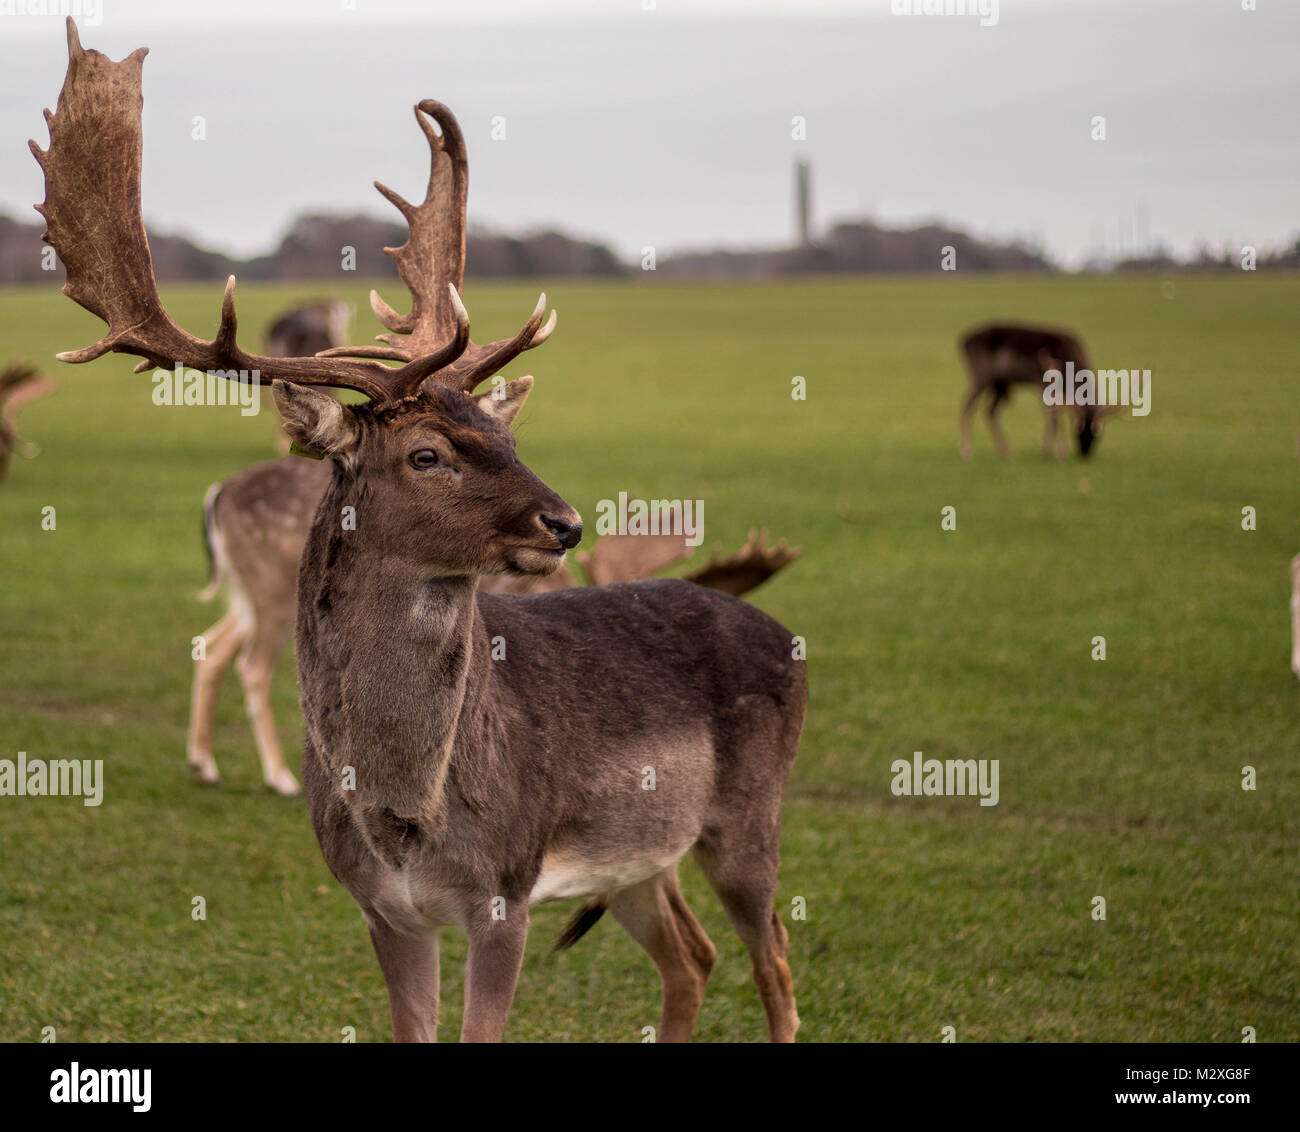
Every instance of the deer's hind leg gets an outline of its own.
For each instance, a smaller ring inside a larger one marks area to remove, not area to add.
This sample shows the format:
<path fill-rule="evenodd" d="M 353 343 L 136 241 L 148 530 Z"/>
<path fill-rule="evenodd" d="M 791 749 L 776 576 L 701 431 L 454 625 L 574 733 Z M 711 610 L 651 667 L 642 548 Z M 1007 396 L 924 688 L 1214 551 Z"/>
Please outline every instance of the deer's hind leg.
<path fill-rule="evenodd" d="M 753 975 L 766 1014 L 770 1039 L 775 1042 L 792 1042 L 799 1024 L 788 958 L 788 934 L 774 906 L 779 864 L 782 798 L 786 776 L 797 748 L 798 726 L 774 726 L 749 731 L 756 736 L 748 746 L 769 747 L 770 753 L 761 755 L 751 749 L 743 779 L 722 784 L 714 808 L 695 847 L 696 858 L 723 905 L 732 924 L 750 954 Z"/>
<path fill-rule="evenodd" d="M 403 934 L 377 916 L 365 915 L 371 938 L 384 978 L 389 998 L 394 1042 L 436 1042 L 439 1010 L 439 951 L 437 933 Z"/>
<path fill-rule="evenodd" d="M 743 849 L 708 847 L 701 845 L 697 850 L 697 858 L 719 897 L 733 926 L 750 954 L 753 976 L 766 1014 L 770 1040 L 774 1042 L 792 1042 L 799 1025 L 791 973 L 788 963 L 788 935 L 774 907 L 775 869 L 768 872 Z"/>
<path fill-rule="evenodd" d="M 960 435 L 959 452 L 963 459 L 968 460 L 972 458 L 973 452 L 973 445 L 971 431 L 971 418 L 979 399 L 984 393 L 987 387 L 973 382 L 971 387 L 963 401 L 959 417 L 959 431 Z"/>
<path fill-rule="evenodd" d="M 221 676 L 248 639 L 246 624 L 237 611 L 231 610 L 202 635 L 203 655 L 195 664 L 186 759 L 201 781 L 211 783 L 219 782 L 219 772 L 212 750 L 212 737 L 217 693 Z"/>
<path fill-rule="evenodd" d="M 610 901 L 609 910 L 621 925 L 649 955 L 659 971 L 662 983 L 662 1009 L 657 1042 L 688 1042 L 699 1013 L 708 979 L 716 958 L 716 948 L 687 906 L 680 891 L 675 865 L 654 876 L 619 892 Z"/>
<path fill-rule="evenodd" d="M 251 639 L 238 657 L 237 668 L 245 693 L 246 709 L 251 722 L 266 784 L 282 796 L 294 796 L 300 792 L 299 784 L 285 762 L 276 727 L 271 704 L 271 683 L 277 661 L 282 652 L 290 631 L 289 615 L 281 610 L 259 611 Z"/>

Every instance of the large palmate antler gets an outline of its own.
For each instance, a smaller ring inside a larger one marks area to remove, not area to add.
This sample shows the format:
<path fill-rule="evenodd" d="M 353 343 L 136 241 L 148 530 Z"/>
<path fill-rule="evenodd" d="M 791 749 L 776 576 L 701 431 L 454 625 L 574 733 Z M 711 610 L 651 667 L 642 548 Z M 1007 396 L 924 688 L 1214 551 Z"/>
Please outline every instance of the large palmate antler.
<path fill-rule="evenodd" d="M 57 355 L 65 362 L 86 362 L 113 350 L 144 358 L 137 370 L 176 364 L 238 376 L 266 385 L 275 380 L 353 389 L 383 404 L 413 396 L 427 377 L 464 389 L 470 372 L 483 372 L 481 355 L 456 366 L 469 347 L 469 319 L 458 294 L 459 268 L 443 287 L 437 268 L 443 243 L 429 237 L 438 223 L 411 210 L 412 236 L 396 256 L 404 280 L 414 281 L 412 313 L 404 318 L 385 308 L 409 335 L 413 347 L 395 368 L 378 361 L 267 357 L 250 353 L 237 346 L 233 275 L 227 282 L 217 334 L 211 342 L 195 337 L 171 322 L 159 298 L 141 212 L 142 66 L 149 49 L 142 47 L 117 64 L 97 51 L 82 49 L 73 19 L 68 19 L 69 66 L 55 113 L 45 112 L 51 140 L 48 151 L 29 143 L 45 173 L 46 201 L 36 209 L 46 218 L 45 240 L 56 249 L 67 271 L 64 293 L 108 323 L 108 332 L 93 346 Z M 437 200 L 458 212 L 446 229 L 460 232 L 460 246 L 446 261 L 463 263 L 464 190 L 463 147 L 460 143 L 460 196 L 440 194 Z M 522 348 L 535 343 L 539 314 L 521 331 Z M 452 117 L 444 110 L 443 130 L 461 137 Z M 431 176 L 431 189 L 440 176 L 437 168 Z"/>
<path fill-rule="evenodd" d="M 377 180 L 375 188 L 401 212 L 409 227 L 408 241 L 399 248 L 385 248 L 414 300 L 409 314 L 401 315 L 372 290 L 370 300 L 373 311 L 390 333 L 377 336 L 386 346 L 341 346 L 321 352 L 320 357 L 359 357 L 411 362 L 454 330 L 450 297 L 463 288 L 468 167 L 463 134 L 452 112 L 440 102 L 425 99 L 415 107 L 415 116 L 432 150 L 430 175 L 424 203 L 416 207 Z M 528 322 L 515 337 L 481 345 L 470 342 L 457 360 L 430 380 L 469 392 L 525 350 L 542 344 L 555 328 L 556 312 L 542 325 L 547 299 L 543 292 Z M 437 123 L 440 133 L 434 131 L 430 118 Z"/>
<path fill-rule="evenodd" d="M 784 539 L 770 547 L 766 545 L 767 531 L 751 531 L 744 546 L 738 551 L 728 556 L 722 556 L 719 547 L 715 547 L 705 565 L 684 575 L 685 580 L 737 596 L 746 593 L 755 588 L 801 555 L 802 547 L 789 547 Z"/>
<path fill-rule="evenodd" d="M 612 534 L 601 537 L 590 553 L 578 551 L 576 557 L 591 584 L 597 585 L 648 578 L 660 570 L 689 555 L 692 549 L 686 542 L 685 535 L 661 534 Z"/>

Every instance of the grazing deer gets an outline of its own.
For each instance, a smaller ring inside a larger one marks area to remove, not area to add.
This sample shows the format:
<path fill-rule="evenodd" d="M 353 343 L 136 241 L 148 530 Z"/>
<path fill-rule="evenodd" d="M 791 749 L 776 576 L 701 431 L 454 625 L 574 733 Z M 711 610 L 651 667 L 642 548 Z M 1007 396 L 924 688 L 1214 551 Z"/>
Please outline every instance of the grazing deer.
<path fill-rule="evenodd" d="M 544 336 L 545 295 L 514 338 L 475 345 L 462 301 L 467 170 L 463 134 L 445 105 L 423 100 L 414 113 L 432 154 L 428 189 L 419 207 L 377 185 L 408 221 L 409 240 L 391 253 L 413 300 L 405 316 L 371 293 L 386 345 L 329 351 L 334 356 L 284 359 L 253 355 L 238 347 L 233 278 L 228 282 L 214 340 L 199 339 L 174 324 L 159 299 L 140 209 L 142 47 L 118 64 L 81 46 L 69 19 L 69 65 L 45 151 L 30 143 L 46 177 L 45 236 L 67 267 L 65 293 L 108 324 L 103 339 L 59 358 L 84 363 L 114 350 L 143 358 L 137 370 L 177 365 L 267 381 L 296 445 L 331 461 L 331 478 L 312 524 L 298 575 L 298 661 L 306 729 L 304 779 L 314 827 L 327 863 L 362 909 L 388 987 L 394 1035 L 398 1040 L 433 1040 L 437 1021 L 439 927 L 457 924 L 469 937 L 462 1041 L 501 1039 L 520 970 L 532 904 L 565 897 L 587 900 L 561 941 L 572 944 L 606 908 L 657 963 L 664 988 L 659 1040 L 688 1039 L 716 953 L 678 889 L 677 861 L 692 848 L 747 948 L 773 1040 L 792 1041 L 798 1023 L 782 922 L 775 908 L 783 788 L 796 754 L 807 701 L 806 673 L 786 629 L 744 601 L 676 579 L 586 587 L 521 597 L 480 594 L 479 577 L 508 572 L 549 576 L 581 538 L 581 517 L 520 461 L 508 426 L 534 385 L 530 376 L 477 396 L 475 388 Z M 316 391 L 319 386 L 358 390 L 369 402 L 352 406 Z"/>
<path fill-rule="evenodd" d="M 37 452 L 36 446 L 23 440 L 17 433 L 17 416 L 25 405 L 53 391 L 55 384 L 53 380 L 40 374 L 36 367 L 25 363 L 14 363 L 0 371 L 0 481 L 5 478 L 12 453 L 16 450 L 26 457 L 34 457 Z"/>
<path fill-rule="evenodd" d="M 188 762 L 203 783 L 218 783 L 220 774 L 211 749 L 218 688 L 225 670 L 235 661 L 267 786 L 286 796 L 299 794 L 299 784 L 285 763 L 272 712 L 270 689 L 274 670 L 295 622 L 298 566 L 313 518 L 332 476 L 329 462 L 292 457 L 259 464 L 210 487 L 204 505 L 204 533 L 213 568 L 210 584 L 199 596 L 206 601 L 225 588 L 228 612 L 202 635 L 203 647 L 195 662 L 187 751 Z M 600 539 L 591 553 L 577 552 L 578 561 L 593 585 L 644 579 L 690 553 L 684 535 L 609 535 Z M 753 532 L 743 549 L 723 559 L 716 552 L 705 566 L 686 576 L 688 580 L 738 596 L 758 586 L 800 553 L 781 542 L 770 548 Z M 563 565 L 551 575 L 487 576 L 480 584 L 480 592 L 524 594 L 571 587 L 578 583 Z"/>
<path fill-rule="evenodd" d="M 960 453 L 965 460 L 972 457 L 971 417 L 979 400 L 988 393 L 987 425 L 1001 456 L 1010 456 L 1010 448 L 998 418 L 1013 385 L 1028 384 L 1043 393 L 1045 372 L 1052 369 L 1063 370 L 1069 361 L 1078 369 L 1090 369 L 1081 340 L 1072 333 L 997 323 L 971 332 L 962 337 L 959 345 L 967 366 L 970 385 L 960 411 Z M 1045 456 L 1054 450 L 1059 459 L 1065 456 L 1065 443 L 1059 432 L 1059 415 L 1064 411 L 1072 414 L 1081 457 L 1087 457 L 1104 427 L 1103 414 L 1096 405 L 1052 406 L 1045 404 L 1045 424 L 1041 447 Z"/>

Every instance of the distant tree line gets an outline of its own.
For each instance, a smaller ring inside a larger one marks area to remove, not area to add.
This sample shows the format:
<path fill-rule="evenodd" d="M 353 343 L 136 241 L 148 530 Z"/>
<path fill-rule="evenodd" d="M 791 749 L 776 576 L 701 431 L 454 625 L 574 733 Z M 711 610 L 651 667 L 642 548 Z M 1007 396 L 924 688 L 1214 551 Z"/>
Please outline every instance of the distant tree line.
<path fill-rule="evenodd" d="M 1193 256 L 1185 260 L 1178 260 L 1167 251 L 1159 250 L 1149 255 L 1124 259 L 1114 264 L 1112 270 L 1119 272 L 1141 272 L 1182 270 L 1205 271 L 1239 271 L 1248 266 L 1244 248 L 1215 251 L 1202 244 Z M 1254 270 L 1300 270 L 1300 236 L 1288 248 L 1255 254 Z"/>
<path fill-rule="evenodd" d="M 946 263 L 960 272 L 1051 272 L 1059 268 L 1043 254 L 1020 243 L 980 240 L 957 229 L 935 223 L 907 229 L 887 228 L 866 220 L 835 225 L 820 241 L 805 246 L 748 250 L 707 250 L 664 256 L 654 265 L 656 276 L 678 279 L 751 279 L 826 273 L 919 273 L 941 271 Z M 407 236 L 401 224 L 364 216 L 305 215 L 296 220 L 271 254 L 241 260 L 200 248 L 183 237 L 150 234 L 156 276 L 161 282 L 223 280 L 232 273 L 244 280 L 320 280 L 347 274 L 370 278 L 396 275 L 394 265 L 381 248 L 399 246 Z M 607 245 L 551 231 L 516 237 L 473 228 L 468 236 L 466 273 L 469 278 L 613 277 L 642 275 L 641 264 L 624 264 Z M 62 272 L 40 240 L 41 223 L 25 224 L 0 213 L 0 284 L 62 281 Z M 1179 261 L 1164 252 L 1097 268 L 1122 271 L 1212 270 L 1241 269 L 1240 256 L 1201 249 L 1191 260 Z M 1299 238 L 1290 249 L 1259 254 L 1257 269 L 1300 269 Z"/>
<path fill-rule="evenodd" d="M 888 229 L 867 220 L 833 226 L 821 241 L 804 246 L 763 250 L 689 252 L 666 258 L 657 265 L 663 275 L 678 278 L 758 278 L 778 276 L 835 273 L 919 273 L 943 271 L 946 260 L 951 270 L 964 271 L 1048 272 L 1056 267 L 1043 255 L 1016 243 L 1004 244 L 976 239 L 956 229 L 934 224 L 908 229 Z"/>

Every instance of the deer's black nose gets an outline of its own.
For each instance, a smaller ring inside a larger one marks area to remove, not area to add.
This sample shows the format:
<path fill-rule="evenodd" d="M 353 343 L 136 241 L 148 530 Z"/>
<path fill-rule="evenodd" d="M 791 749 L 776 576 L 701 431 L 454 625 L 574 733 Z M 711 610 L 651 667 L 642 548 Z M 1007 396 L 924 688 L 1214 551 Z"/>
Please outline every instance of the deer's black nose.
<path fill-rule="evenodd" d="M 563 548 L 570 549 L 578 545 L 582 537 L 583 527 L 580 517 L 573 521 L 560 517 L 543 514 L 539 517 L 542 523 L 556 538 Z"/>

